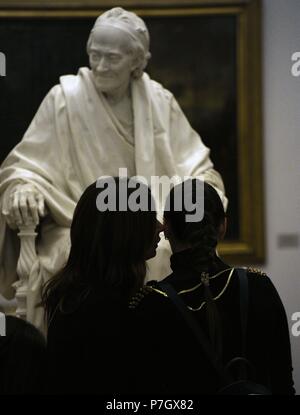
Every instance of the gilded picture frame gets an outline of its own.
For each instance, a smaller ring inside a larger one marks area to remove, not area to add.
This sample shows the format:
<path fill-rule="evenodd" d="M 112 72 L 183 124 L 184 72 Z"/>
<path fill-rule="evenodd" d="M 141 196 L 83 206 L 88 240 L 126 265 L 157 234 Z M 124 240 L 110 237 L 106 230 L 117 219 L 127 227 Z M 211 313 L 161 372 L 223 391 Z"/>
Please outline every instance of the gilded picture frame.
<path fill-rule="evenodd" d="M 57 82 L 60 75 L 76 71 L 76 67 L 87 64 L 84 47 L 92 22 L 103 10 L 118 5 L 137 12 L 146 22 L 150 31 L 152 59 L 147 69 L 152 77 L 173 93 L 193 127 L 200 135 L 205 144 L 211 149 L 211 158 L 224 180 L 229 201 L 228 214 L 228 236 L 220 246 L 220 253 L 225 261 L 234 264 L 254 264 L 264 262 L 264 210 L 262 156 L 261 60 L 261 0 L 253 0 L 135 1 L 61 1 L 0 1 L 0 38 L 5 39 L 0 46 L 0 51 L 5 53 L 7 61 L 6 76 L 0 79 L 0 87 L 4 93 L 0 102 L 2 131 L 10 138 L 0 143 L 1 161 L 8 152 L 21 138 L 46 92 Z M 28 96 L 28 81 L 32 87 L 30 91 L 32 105 L 25 109 L 23 98 Z M 70 48 L 70 43 L 77 46 L 72 55 Z M 38 40 L 32 47 L 32 39 L 38 34 Z M 69 50 L 67 61 L 64 43 Z M 51 56 L 51 65 L 46 63 Z M 19 44 L 22 51 L 16 49 Z"/>

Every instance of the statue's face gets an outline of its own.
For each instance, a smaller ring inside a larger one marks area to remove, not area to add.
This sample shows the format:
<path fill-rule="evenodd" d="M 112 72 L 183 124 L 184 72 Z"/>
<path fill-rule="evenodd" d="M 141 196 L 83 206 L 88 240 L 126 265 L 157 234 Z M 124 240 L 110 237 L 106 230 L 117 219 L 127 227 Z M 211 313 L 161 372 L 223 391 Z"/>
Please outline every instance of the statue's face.
<path fill-rule="evenodd" d="M 109 94 L 129 85 L 132 71 L 136 68 L 136 60 L 134 55 L 131 51 L 131 41 L 128 35 L 120 29 L 108 26 L 98 26 L 93 33 L 92 40 L 89 51 L 89 60 L 97 90 L 101 92 Z"/>

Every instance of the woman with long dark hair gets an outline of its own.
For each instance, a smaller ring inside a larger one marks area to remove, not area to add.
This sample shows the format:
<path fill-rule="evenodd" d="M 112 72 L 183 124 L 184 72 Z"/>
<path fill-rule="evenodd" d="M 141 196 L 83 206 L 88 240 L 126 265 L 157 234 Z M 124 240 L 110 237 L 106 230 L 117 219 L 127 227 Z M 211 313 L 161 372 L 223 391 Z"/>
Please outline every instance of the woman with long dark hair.
<path fill-rule="evenodd" d="M 48 326 L 48 393 L 109 393 L 122 391 L 124 384 L 123 380 L 126 358 L 126 319 L 129 298 L 143 286 L 146 270 L 146 260 L 154 256 L 159 239 L 159 233 L 162 229 L 156 218 L 152 196 L 147 186 L 127 178 L 103 178 L 87 188 L 80 199 L 75 210 L 71 228 L 71 249 L 67 263 L 60 273 L 47 284 L 43 293 L 43 303 L 45 307 Z M 144 209 L 137 206 L 140 197 L 134 197 L 137 190 L 142 196 Z"/>
<path fill-rule="evenodd" d="M 224 263 L 216 253 L 218 242 L 225 236 L 227 221 L 223 206 L 216 190 L 211 186 L 195 178 L 174 187 L 168 197 L 164 214 L 165 237 L 169 239 L 173 253 L 171 260 L 172 274 L 162 281 L 173 287 L 189 312 L 205 334 L 209 344 L 210 356 L 205 352 L 196 335 L 186 322 L 179 308 L 170 300 L 171 294 L 164 290 L 164 285 L 154 281 L 148 283 L 144 298 L 134 297 L 131 306 L 134 325 L 143 328 L 133 340 L 147 357 L 144 370 L 138 377 L 133 375 L 133 387 L 136 391 L 146 393 L 195 394 L 216 394 L 224 385 L 224 380 L 217 368 L 223 367 L 235 357 L 242 356 L 244 351 L 247 359 L 251 366 L 252 381 L 264 385 L 274 394 L 294 394 L 293 386 L 289 332 L 284 308 L 277 292 L 270 279 L 260 271 L 248 268 L 246 276 L 248 283 L 248 314 L 246 342 L 244 350 L 240 311 L 240 290 L 238 273 L 236 269 Z M 191 213 L 196 214 L 202 204 L 204 212 L 197 220 L 191 218 Z M 191 205 L 195 207 L 194 212 L 190 210 Z"/>

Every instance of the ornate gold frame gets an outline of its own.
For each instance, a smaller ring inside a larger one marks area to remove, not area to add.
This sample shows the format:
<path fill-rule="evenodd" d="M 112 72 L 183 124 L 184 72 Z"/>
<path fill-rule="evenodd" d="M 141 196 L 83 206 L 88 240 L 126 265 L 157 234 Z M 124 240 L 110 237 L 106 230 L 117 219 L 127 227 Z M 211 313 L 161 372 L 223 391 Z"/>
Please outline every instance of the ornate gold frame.
<path fill-rule="evenodd" d="M 240 225 L 240 238 L 236 241 L 223 242 L 220 247 L 220 252 L 226 261 L 233 264 L 262 263 L 264 259 L 264 209 L 262 155 L 262 123 L 261 88 L 261 0 L 173 0 L 169 1 L 157 0 L 148 1 L 122 0 L 116 2 L 112 0 L 89 0 L 85 1 L 63 0 L 34 0 L 28 1 L 0 0 L 0 19 L 8 17 L 27 18 L 55 18 L 72 17 L 77 18 L 98 16 L 102 10 L 118 5 L 135 11 L 142 16 L 161 16 L 215 14 L 233 14 L 237 16 L 237 38 L 238 110 L 238 161 L 240 206 L 239 207 Z"/>

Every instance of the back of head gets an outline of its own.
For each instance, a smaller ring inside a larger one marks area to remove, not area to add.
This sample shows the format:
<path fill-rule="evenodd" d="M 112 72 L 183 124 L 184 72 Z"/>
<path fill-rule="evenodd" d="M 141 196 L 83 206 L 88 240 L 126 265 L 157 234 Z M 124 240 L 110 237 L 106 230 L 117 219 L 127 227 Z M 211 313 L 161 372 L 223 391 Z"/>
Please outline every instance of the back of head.
<path fill-rule="evenodd" d="M 75 210 L 71 227 L 71 248 L 67 264 L 62 271 L 47 284 L 43 295 L 43 299 L 48 318 L 53 312 L 57 304 L 57 300 L 66 305 L 68 298 L 71 310 L 73 306 L 72 296 L 74 293 L 75 303 L 79 304 L 89 290 L 98 288 L 103 292 L 114 294 L 126 299 L 143 284 L 146 271 L 146 265 L 147 253 L 153 242 L 156 229 L 156 210 L 147 208 L 153 206 L 153 200 L 150 189 L 146 185 L 127 178 L 118 178 L 108 177 L 99 180 L 88 187 L 84 192 L 79 200 Z M 146 209 L 129 206 L 137 192 L 144 194 L 144 200 L 148 206 Z"/>
<path fill-rule="evenodd" d="M 42 392 L 43 380 L 42 374 L 45 370 L 45 365 L 46 343 L 44 337 L 38 329 L 28 322 L 13 316 L 6 316 L 6 336 L 0 336 L 0 394 L 34 394 Z"/>
<path fill-rule="evenodd" d="M 121 276 L 129 266 L 134 268 L 144 261 L 156 227 L 156 214 L 155 209 L 149 209 L 153 203 L 150 189 L 144 184 L 131 179 L 107 177 L 99 180 L 88 187 L 83 194 L 76 207 L 71 227 L 71 249 L 68 263 L 72 266 L 80 280 L 85 274 L 85 280 L 93 283 L 118 289 L 130 281 L 124 281 Z M 133 196 L 138 188 L 146 200 L 145 209 L 130 206 L 130 201 L 134 200 Z"/>
<path fill-rule="evenodd" d="M 166 203 L 167 208 L 164 213 L 164 217 L 170 224 L 175 237 L 180 241 L 189 244 L 195 253 L 195 265 L 204 270 L 206 262 L 214 258 L 216 247 L 218 242 L 220 225 L 225 222 L 225 214 L 223 204 L 216 190 L 211 185 L 196 178 L 192 178 L 176 186 L 171 190 Z M 186 200 L 193 200 L 194 205 L 203 206 L 203 217 L 195 221 L 189 221 L 188 219 L 192 213 L 187 207 Z M 176 198 L 179 193 L 182 199 L 182 209 L 176 209 Z"/>

